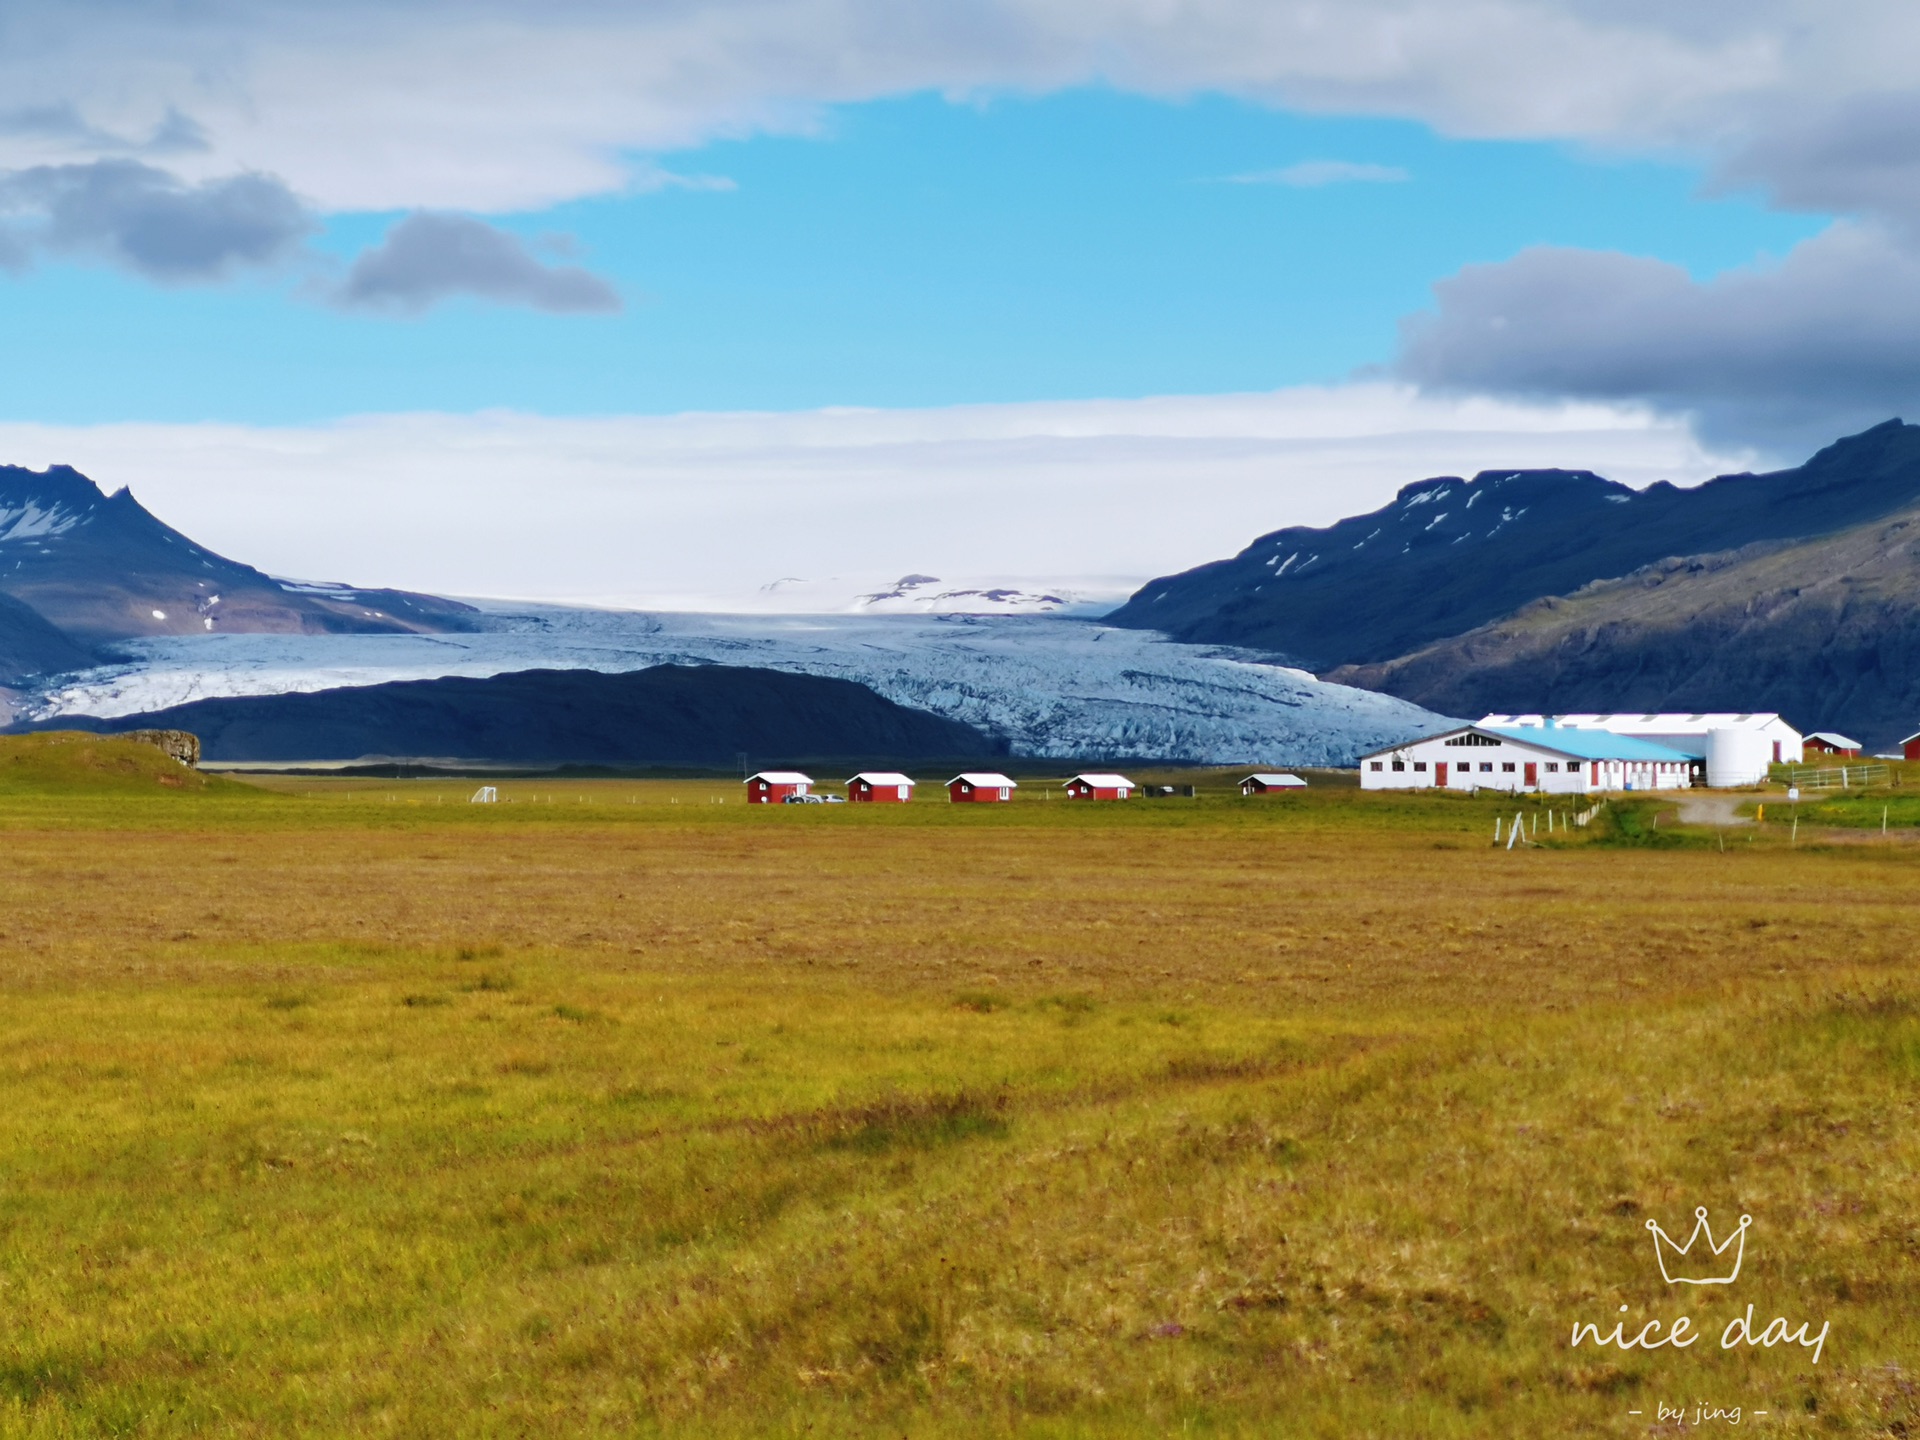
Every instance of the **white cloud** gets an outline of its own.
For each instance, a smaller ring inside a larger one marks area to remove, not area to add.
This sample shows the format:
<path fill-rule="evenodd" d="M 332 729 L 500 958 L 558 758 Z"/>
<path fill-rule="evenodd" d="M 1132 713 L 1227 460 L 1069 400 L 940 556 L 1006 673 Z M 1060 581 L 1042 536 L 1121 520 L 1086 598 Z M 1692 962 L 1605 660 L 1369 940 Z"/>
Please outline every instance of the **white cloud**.
<path fill-rule="evenodd" d="M 1411 175 L 1403 168 L 1370 163 L 1333 160 L 1313 160 L 1275 169 L 1252 172 L 1227 177 L 1228 184 L 1274 184 L 1298 188 L 1315 188 L 1342 183 L 1395 183 L 1408 181 Z"/>
<path fill-rule="evenodd" d="M 772 581 L 795 576 L 835 595 L 909 574 L 1078 583 L 1114 594 L 1150 577 L 1234 552 L 1259 533 L 1291 523 L 1323 523 L 1382 504 L 1408 480 L 1493 467 L 1585 466 L 1635 485 L 1665 477 L 1684 484 L 1754 463 L 1751 453 L 1707 451 L 1682 426 L 1629 406 L 1426 399 L 1404 386 L 1371 383 L 1261 394 L 877 411 L 562 419 L 513 414 L 381 416 L 299 428 L 126 425 L 69 428 L 0 423 L 0 453 L 19 464 L 73 463 L 108 489 L 129 483 L 144 504 L 206 545 L 279 574 L 473 594 L 738 609 Z"/>
<path fill-rule="evenodd" d="M 1920 13 L 1894 0 L 1760 0 L 1680 6 L 1593 0 L 1355 0 L 1331 9 L 1320 0 L 956 0 L 940 5 L 901 5 L 898 0 L 728 0 L 640 6 L 618 0 L 417 0 L 263 0 L 243 6 L 130 7 L 119 0 L 11 0 L 0 58 L 0 91 L 17 123 L 0 125 L 0 166 L 66 162 L 119 138 L 178 132 L 206 142 L 195 179 L 253 170 L 276 174 L 329 209 L 523 210 L 626 187 L 651 156 L 754 130 L 805 131 L 825 105 L 917 91 L 1046 90 L 1096 81 L 1155 96 L 1220 91 L 1309 111 L 1412 116 L 1459 135 L 1563 138 L 1729 155 L 1763 128 L 1875 89 L 1898 93 L 1920 82 Z"/>

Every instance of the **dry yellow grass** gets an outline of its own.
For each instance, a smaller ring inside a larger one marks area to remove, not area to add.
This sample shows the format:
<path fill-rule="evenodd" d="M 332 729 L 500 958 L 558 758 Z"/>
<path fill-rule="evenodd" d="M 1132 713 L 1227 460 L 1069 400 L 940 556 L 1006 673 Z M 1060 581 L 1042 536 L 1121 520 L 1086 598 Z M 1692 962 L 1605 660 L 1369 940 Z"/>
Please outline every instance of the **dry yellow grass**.
<path fill-rule="evenodd" d="M 0 792 L 0 1434 L 1649 1434 L 1659 1404 L 1712 1402 L 1783 1433 L 1897 1433 L 1920 1424 L 1915 1087 L 1920 1080 L 1919 871 L 1907 846 L 1791 850 L 1773 833 L 1728 847 L 1490 849 L 1492 806 L 1325 792 L 1278 801 L 748 810 L 730 785 L 514 782 L 497 808 L 459 805 L 470 786 L 284 780 L 290 793 Z M 1643 1221 L 1683 1231 L 1695 1203 L 1756 1222 L 1733 1293 L 1661 1284 Z M 1571 1349 L 1575 1320 L 1612 1321 L 1623 1303 L 1635 1322 L 1689 1312 L 1709 1338 L 1688 1352 Z M 1723 1320 L 1751 1301 L 1757 1317 L 1833 1323 L 1824 1352 L 1718 1349 Z"/>

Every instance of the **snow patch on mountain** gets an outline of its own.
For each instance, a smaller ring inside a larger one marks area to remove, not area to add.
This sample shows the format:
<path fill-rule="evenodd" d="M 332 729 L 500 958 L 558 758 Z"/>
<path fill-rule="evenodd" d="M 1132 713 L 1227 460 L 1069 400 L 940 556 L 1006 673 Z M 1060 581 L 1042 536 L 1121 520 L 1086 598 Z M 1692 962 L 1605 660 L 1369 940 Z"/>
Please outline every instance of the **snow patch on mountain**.
<path fill-rule="evenodd" d="M 128 662 L 71 674 L 25 700 L 24 718 L 49 719 L 64 714 L 127 715 L 217 696 L 272 694 L 452 675 L 483 676 L 537 667 L 625 671 L 662 663 L 747 665 L 854 680 L 897 702 L 961 720 L 1007 739 L 1016 755 L 1081 760 L 1105 756 L 1221 764 L 1348 765 L 1362 752 L 1445 726 L 1445 718 L 1383 694 L 1334 685 L 1242 650 L 1175 643 L 1155 634 L 1054 615 L 988 616 L 844 615 L 772 616 L 621 612 L 481 602 L 480 629 L 462 634 L 334 635 L 223 634 L 145 638 L 123 643 Z"/>

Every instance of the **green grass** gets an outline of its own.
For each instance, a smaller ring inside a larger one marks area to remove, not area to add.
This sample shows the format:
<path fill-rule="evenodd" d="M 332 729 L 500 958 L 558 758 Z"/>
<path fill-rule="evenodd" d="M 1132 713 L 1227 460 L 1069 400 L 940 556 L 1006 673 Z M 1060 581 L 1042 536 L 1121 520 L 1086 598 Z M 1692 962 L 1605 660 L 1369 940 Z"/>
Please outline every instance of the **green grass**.
<path fill-rule="evenodd" d="M 1919 846 L 1752 843 L 1568 843 L 1495 851 L 1491 819 L 1517 803 L 1320 790 L 1303 797 L 1116 805 L 749 809 L 702 782 L 502 785 L 513 804 L 470 807 L 451 783 L 321 782 L 153 791 L 89 770 L 60 787 L 0 792 L 0 1435 L 1465 1435 L 1678 1433 L 1627 1413 L 1672 1401 L 1765 1408 L 1777 1433 L 1888 1435 L 1920 1428 L 1913 1364 L 1920 1271 Z M 1732 1292 L 1661 1284 L 1644 1221 L 1684 1231 L 1694 1204 L 1756 1221 Z M 1717 1348 L 1721 1325 L 1742 1306 L 1834 1326 L 1822 1358 Z M 1572 1349 L 1571 1325 L 1687 1314 L 1711 1337 L 1688 1353 Z"/>

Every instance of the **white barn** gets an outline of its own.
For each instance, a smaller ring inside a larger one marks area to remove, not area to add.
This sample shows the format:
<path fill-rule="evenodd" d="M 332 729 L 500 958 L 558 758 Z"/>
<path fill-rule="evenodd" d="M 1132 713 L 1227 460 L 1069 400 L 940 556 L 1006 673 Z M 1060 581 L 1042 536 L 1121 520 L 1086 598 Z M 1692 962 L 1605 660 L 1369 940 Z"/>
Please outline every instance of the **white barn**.
<path fill-rule="evenodd" d="M 1362 789 L 1440 789 L 1462 793 L 1488 789 L 1582 795 L 1595 792 L 1678 789 L 1691 785 L 1691 758 L 1683 752 L 1643 739 L 1600 731 L 1560 730 L 1551 726 L 1516 728 L 1469 725 L 1376 751 L 1360 758 Z"/>
<path fill-rule="evenodd" d="M 1535 714 L 1483 716 L 1480 725 L 1502 729 L 1543 729 L 1598 731 L 1648 740 L 1686 754 L 1693 759 L 1696 779 L 1714 787 L 1744 786 L 1765 781 L 1770 764 L 1801 764 L 1804 759 L 1804 737 L 1774 712 L 1727 712 L 1673 713 L 1587 713 L 1546 716 Z"/>

